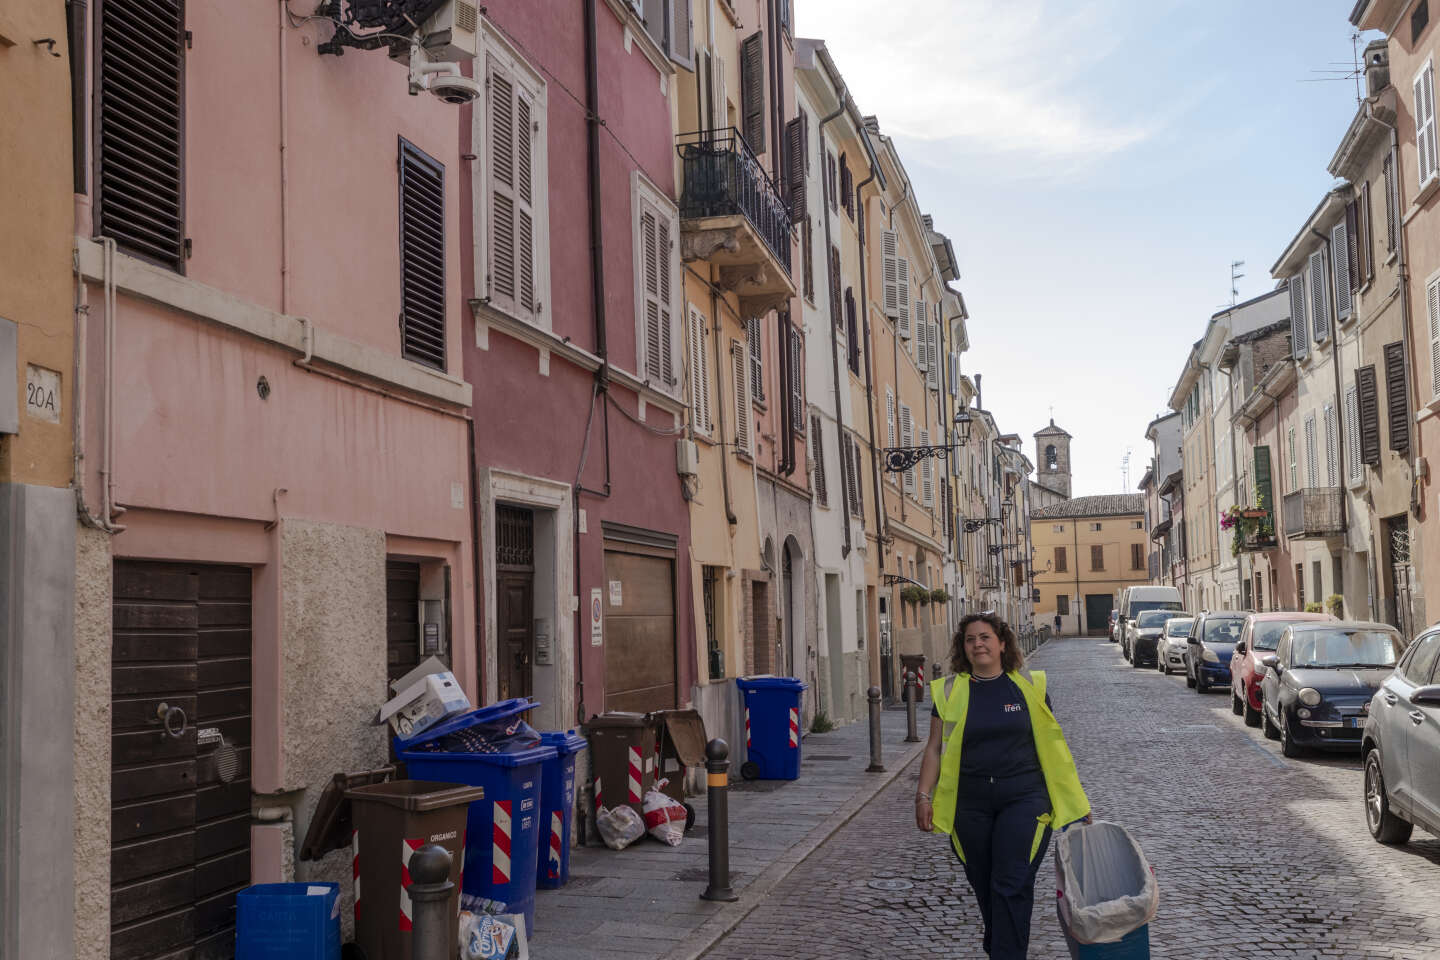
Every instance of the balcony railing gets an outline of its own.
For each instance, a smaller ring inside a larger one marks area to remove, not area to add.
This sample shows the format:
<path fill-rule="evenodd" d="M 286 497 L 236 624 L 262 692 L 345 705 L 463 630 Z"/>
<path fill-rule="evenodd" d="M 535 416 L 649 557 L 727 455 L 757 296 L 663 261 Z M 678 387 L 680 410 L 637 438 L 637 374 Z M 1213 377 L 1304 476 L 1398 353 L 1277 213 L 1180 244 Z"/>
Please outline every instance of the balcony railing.
<path fill-rule="evenodd" d="M 1285 536 L 1295 538 L 1317 538 L 1337 535 L 1345 532 L 1341 512 L 1341 489 L 1337 487 L 1318 488 L 1307 488 L 1285 495 L 1283 505 Z"/>
<path fill-rule="evenodd" d="M 677 150 L 682 160 L 683 183 L 679 212 L 681 221 L 738 215 L 744 215 L 787 273 L 791 270 L 791 214 L 786 202 L 742 137 L 734 127 L 682 134 L 677 137 Z"/>

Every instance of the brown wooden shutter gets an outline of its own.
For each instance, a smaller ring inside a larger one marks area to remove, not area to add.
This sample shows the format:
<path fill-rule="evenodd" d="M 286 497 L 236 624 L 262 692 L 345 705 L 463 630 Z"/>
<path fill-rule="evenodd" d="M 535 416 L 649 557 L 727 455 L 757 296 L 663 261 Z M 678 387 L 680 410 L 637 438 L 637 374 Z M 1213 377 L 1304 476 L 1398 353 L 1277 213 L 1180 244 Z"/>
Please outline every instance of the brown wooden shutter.
<path fill-rule="evenodd" d="M 840 260 L 838 248 L 832 244 L 829 251 L 828 264 L 829 292 L 831 321 L 837 327 L 842 323 L 841 296 Z"/>
<path fill-rule="evenodd" d="M 1362 462 L 1373 466 L 1380 462 L 1380 439 L 1376 373 L 1374 365 L 1367 365 L 1356 370 L 1355 377 L 1356 381 L 1361 457 Z"/>
<path fill-rule="evenodd" d="M 832 212 L 838 212 L 839 207 L 837 165 L 835 156 L 827 151 L 825 175 L 826 181 L 826 188 L 829 204 Z"/>
<path fill-rule="evenodd" d="M 1104 569 L 1103 549 L 1103 545 L 1091 545 L 1091 571 L 1099 571 Z"/>
<path fill-rule="evenodd" d="M 401 280 L 402 303 L 401 326 L 402 357 L 442 370 L 446 370 L 446 297 L 444 166 L 401 137 L 399 144 Z"/>
<path fill-rule="evenodd" d="M 1389 423 L 1389 445 L 1391 449 L 1405 455 L 1409 447 L 1409 423 L 1405 358 L 1403 342 L 1394 342 L 1384 346 L 1384 358 L 1387 383 L 1387 415 Z"/>
<path fill-rule="evenodd" d="M 863 474 L 861 468 L 861 450 L 858 441 L 852 437 L 848 437 L 852 463 L 851 469 L 852 481 L 852 489 L 851 514 L 864 520 Z"/>
<path fill-rule="evenodd" d="M 1386 218 L 1386 246 L 1387 252 L 1394 250 L 1396 245 L 1396 200 L 1394 190 L 1393 161 L 1394 156 L 1393 152 L 1387 153 L 1382 162 L 1383 185 L 1385 196 Z"/>
<path fill-rule="evenodd" d="M 792 219 L 798 222 L 805 217 L 807 210 L 807 202 L 802 117 L 797 117 L 786 124 L 786 140 L 788 187 Z"/>
<path fill-rule="evenodd" d="M 1371 190 L 1368 179 L 1361 185 L 1359 207 L 1359 241 L 1360 275 L 1364 284 L 1372 281 L 1374 276 L 1374 243 Z"/>
<path fill-rule="evenodd" d="M 802 244 L 802 252 L 803 294 L 805 298 L 813 302 L 815 290 L 814 285 L 813 250 L 814 241 L 813 236 L 813 225 L 810 217 L 806 216 L 801 222 Z"/>
<path fill-rule="evenodd" d="M 99 166 L 96 199 L 98 234 L 115 239 L 118 248 L 181 271 L 186 256 L 184 230 L 184 150 L 185 6 L 183 0 L 107 0 L 99 8 L 97 128 Z"/>
<path fill-rule="evenodd" d="M 1065 572 L 1067 569 L 1067 559 L 1066 548 L 1058 545 L 1055 549 L 1055 572 Z"/>
<path fill-rule="evenodd" d="M 742 134 L 751 151 L 757 155 L 765 153 L 764 78 L 764 54 L 763 31 L 758 31 L 742 40 L 740 53 L 741 59 L 741 90 Z"/>
<path fill-rule="evenodd" d="M 851 371 L 858 374 L 860 370 L 860 347 L 856 303 L 853 293 L 853 288 L 846 288 L 844 295 L 845 305 L 845 317 L 847 336 L 848 365 Z"/>
<path fill-rule="evenodd" d="M 852 220 L 854 219 L 854 209 L 853 202 L 854 198 L 853 181 L 848 165 L 848 159 L 843 154 L 840 159 L 839 188 L 841 205 Z"/>
<path fill-rule="evenodd" d="M 811 448 L 814 467 L 813 472 L 813 488 L 817 503 L 821 506 L 828 506 L 828 494 L 826 480 L 823 435 L 821 429 L 821 421 L 819 415 L 811 415 Z"/>

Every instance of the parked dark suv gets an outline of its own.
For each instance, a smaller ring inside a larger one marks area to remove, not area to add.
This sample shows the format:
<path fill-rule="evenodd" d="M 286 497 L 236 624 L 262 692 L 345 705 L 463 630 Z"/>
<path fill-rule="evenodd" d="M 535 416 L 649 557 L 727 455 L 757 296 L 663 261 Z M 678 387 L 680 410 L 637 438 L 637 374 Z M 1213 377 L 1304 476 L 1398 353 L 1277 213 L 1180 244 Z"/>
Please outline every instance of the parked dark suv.
<path fill-rule="evenodd" d="M 1410 646 L 1373 698 L 1363 732 L 1362 749 L 1365 760 L 1364 790 L 1367 826 L 1375 839 L 1383 843 L 1405 843 L 1416 825 L 1440 837 L 1440 624 Z"/>

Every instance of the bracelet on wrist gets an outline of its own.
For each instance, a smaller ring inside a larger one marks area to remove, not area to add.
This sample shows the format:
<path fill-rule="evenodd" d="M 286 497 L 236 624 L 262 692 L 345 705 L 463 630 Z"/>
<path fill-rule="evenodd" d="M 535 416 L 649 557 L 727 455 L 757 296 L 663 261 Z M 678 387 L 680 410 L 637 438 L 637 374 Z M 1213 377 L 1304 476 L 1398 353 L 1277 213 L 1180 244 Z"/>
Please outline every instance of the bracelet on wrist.
<path fill-rule="evenodd" d="M 917 802 L 921 800 L 928 802 L 932 802 L 931 794 L 923 792 L 917 792 L 916 797 Z"/>

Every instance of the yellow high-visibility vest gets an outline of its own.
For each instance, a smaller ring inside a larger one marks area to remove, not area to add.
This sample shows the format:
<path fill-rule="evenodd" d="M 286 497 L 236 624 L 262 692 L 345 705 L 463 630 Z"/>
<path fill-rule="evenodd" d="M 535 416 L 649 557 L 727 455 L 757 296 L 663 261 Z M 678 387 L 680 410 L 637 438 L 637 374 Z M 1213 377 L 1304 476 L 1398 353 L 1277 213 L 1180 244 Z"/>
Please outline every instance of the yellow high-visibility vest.
<path fill-rule="evenodd" d="M 1058 721 L 1045 702 L 1045 675 L 1043 671 L 1011 672 L 1007 673 L 1026 701 L 1037 753 L 1051 803 L 1050 814 L 1041 818 L 1032 847 L 1032 859 L 1046 826 L 1064 826 L 1090 814 L 1090 806 L 1080 782 L 1073 758 Z M 965 722 L 969 703 L 969 673 L 932 680 L 932 698 L 943 725 L 941 772 L 933 794 L 933 832 L 952 834 L 957 796 Z"/>

